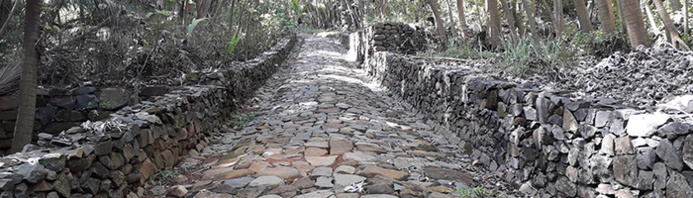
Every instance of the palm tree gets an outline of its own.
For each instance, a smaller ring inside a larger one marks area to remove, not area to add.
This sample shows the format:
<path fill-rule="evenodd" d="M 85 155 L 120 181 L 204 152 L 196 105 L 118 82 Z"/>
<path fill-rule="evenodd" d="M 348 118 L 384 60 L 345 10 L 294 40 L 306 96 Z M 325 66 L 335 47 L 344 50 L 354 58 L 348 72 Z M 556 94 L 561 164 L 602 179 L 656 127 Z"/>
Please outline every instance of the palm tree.
<path fill-rule="evenodd" d="M 608 35 L 612 35 L 615 31 L 615 26 L 613 10 L 611 3 L 612 3 L 611 0 L 597 0 L 598 9 L 599 15 L 599 19 L 601 23 L 602 29 L 603 32 Z"/>
<path fill-rule="evenodd" d="M 639 8 L 638 0 L 618 0 L 619 7 L 621 8 L 621 12 L 630 40 L 632 46 L 634 47 L 639 45 L 650 46 L 651 42 L 648 37 L 647 32 L 644 26 L 643 18 Z"/>
<path fill-rule="evenodd" d="M 588 33 L 594 30 L 593 29 L 586 7 L 584 0 L 574 0 L 575 8 L 576 6 L 576 11 L 579 21 L 581 31 Z"/>
<path fill-rule="evenodd" d="M 22 73 L 20 82 L 19 97 L 19 110 L 12 145 L 10 152 L 18 152 L 22 150 L 24 146 L 31 142 L 34 125 L 36 94 L 36 86 L 37 82 L 36 77 L 38 61 L 37 49 L 35 44 L 39 36 L 39 28 L 41 9 L 41 1 L 35 0 L 28 0 L 26 3 L 26 12 L 24 38 L 23 46 L 24 50 L 24 62 L 22 68 Z"/>

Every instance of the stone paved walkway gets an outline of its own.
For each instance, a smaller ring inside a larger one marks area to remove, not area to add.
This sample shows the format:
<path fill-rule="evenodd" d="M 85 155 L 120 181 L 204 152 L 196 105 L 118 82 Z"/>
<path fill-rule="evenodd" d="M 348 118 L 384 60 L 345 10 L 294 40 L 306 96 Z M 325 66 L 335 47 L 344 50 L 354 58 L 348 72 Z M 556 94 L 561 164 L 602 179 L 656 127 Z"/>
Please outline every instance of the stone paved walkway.
<path fill-rule="evenodd" d="M 149 186 L 139 194 L 152 197 L 242 197 L 298 197 L 302 198 L 353 197 L 373 198 L 380 197 L 460 197 L 461 192 L 453 193 L 454 189 L 468 189 L 481 186 L 492 197 L 513 197 L 517 195 L 498 179 L 502 175 L 486 174 L 481 168 L 473 166 L 473 160 L 460 148 L 449 144 L 411 111 L 409 105 L 390 97 L 388 92 L 369 82 L 369 77 L 344 58 L 345 50 L 333 40 L 312 35 L 300 34 L 304 41 L 299 50 L 295 50 L 292 57 L 257 94 L 256 105 L 241 110 L 248 115 L 255 115 L 255 119 L 246 123 L 244 127 L 226 128 L 212 138 L 213 142 L 205 148 L 193 152 L 175 169 L 182 173 L 167 186 Z"/>

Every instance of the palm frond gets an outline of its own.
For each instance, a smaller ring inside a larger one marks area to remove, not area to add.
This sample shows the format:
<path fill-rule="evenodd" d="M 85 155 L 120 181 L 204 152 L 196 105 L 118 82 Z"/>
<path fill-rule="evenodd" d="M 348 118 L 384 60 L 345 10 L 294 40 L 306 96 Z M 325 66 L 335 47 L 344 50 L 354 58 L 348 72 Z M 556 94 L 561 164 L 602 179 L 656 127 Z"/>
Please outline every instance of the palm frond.
<path fill-rule="evenodd" d="M 19 81 L 21 74 L 21 65 L 19 61 L 2 67 L 0 67 L 0 96 L 8 95 L 18 90 L 19 86 Z"/>

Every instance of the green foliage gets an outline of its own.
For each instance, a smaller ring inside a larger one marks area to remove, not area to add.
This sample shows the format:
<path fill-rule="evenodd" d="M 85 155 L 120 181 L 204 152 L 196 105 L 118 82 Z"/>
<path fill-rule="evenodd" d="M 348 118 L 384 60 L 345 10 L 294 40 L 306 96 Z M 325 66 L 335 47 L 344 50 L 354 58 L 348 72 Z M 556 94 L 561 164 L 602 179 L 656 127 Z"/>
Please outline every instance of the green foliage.
<path fill-rule="evenodd" d="M 533 57 L 537 57 L 537 50 L 533 43 L 528 39 L 520 39 L 517 43 L 513 43 L 509 41 L 503 40 L 502 43 L 503 49 L 505 50 L 501 55 L 501 62 L 506 71 L 513 73 L 524 73 L 528 72 L 529 66 L 528 66 L 530 61 Z"/>
<path fill-rule="evenodd" d="M 111 102 L 103 102 L 99 104 L 99 108 L 104 109 L 111 109 L 114 107 L 109 103 Z M 91 102 L 89 105 L 91 106 Z"/>
<path fill-rule="evenodd" d="M 189 81 L 198 81 L 199 79 L 199 78 L 198 74 L 194 73 L 189 73 L 186 75 L 186 79 Z"/>
<path fill-rule="evenodd" d="M 207 20 L 207 18 L 200 18 L 198 19 L 194 19 L 190 25 L 188 26 L 187 31 L 187 36 L 190 37 L 191 37 L 195 29 L 198 24 L 199 23 L 205 20 Z"/>
<path fill-rule="evenodd" d="M 247 114 L 240 114 L 233 116 L 233 120 L 230 121 L 229 124 L 234 127 L 240 127 L 244 126 L 249 122 L 255 119 L 256 114 L 254 113 L 249 113 Z"/>
<path fill-rule="evenodd" d="M 227 51 L 229 54 L 232 53 L 237 45 L 241 38 L 237 33 L 234 33 L 234 34 L 230 40 L 228 42 L 228 46 Z"/>
<path fill-rule="evenodd" d="M 456 189 L 450 193 L 452 193 L 458 195 L 463 198 L 464 198 L 485 197 L 494 195 L 493 190 L 487 189 L 481 186 L 474 188 L 465 187 L 461 188 L 454 188 Z"/>
<path fill-rule="evenodd" d="M 175 171 L 164 169 L 152 175 L 149 179 L 152 182 L 157 185 L 166 185 L 168 184 L 176 178 L 176 177 L 180 174 Z"/>

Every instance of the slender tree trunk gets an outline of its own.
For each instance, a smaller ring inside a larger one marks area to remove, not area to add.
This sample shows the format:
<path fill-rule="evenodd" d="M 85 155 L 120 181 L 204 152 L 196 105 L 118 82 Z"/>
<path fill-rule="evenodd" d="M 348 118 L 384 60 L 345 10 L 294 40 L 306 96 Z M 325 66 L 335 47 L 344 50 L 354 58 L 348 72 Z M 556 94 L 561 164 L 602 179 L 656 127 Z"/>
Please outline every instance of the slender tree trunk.
<path fill-rule="evenodd" d="M 445 0 L 448 6 L 448 10 L 449 20 L 450 18 L 449 24 L 452 28 L 451 27 L 452 35 L 457 35 L 457 29 L 455 28 L 455 24 L 456 24 L 454 20 L 455 17 L 453 17 L 452 7 L 451 2 L 454 0 Z"/>
<path fill-rule="evenodd" d="M 624 16 L 623 10 L 624 10 L 622 6 L 623 3 L 621 1 L 623 0 L 615 0 L 617 1 L 617 5 L 619 16 L 619 18 L 621 22 L 621 26 L 619 27 L 622 33 L 623 32 L 627 32 L 627 27 L 626 22 Z"/>
<path fill-rule="evenodd" d="M 235 6 L 237 1 L 235 0 L 231 0 L 231 5 L 229 13 L 229 30 L 233 27 L 234 17 L 234 12 Z"/>
<path fill-rule="evenodd" d="M 513 43 L 515 43 L 519 41 L 518 34 L 516 30 L 514 18 L 514 16 L 512 16 L 512 12 L 509 10 L 511 10 L 507 0 L 500 0 L 502 7 L 504 11 L 504 15 L 509 25 L 510 33 L 511 38 Z"/>
<path fill-rule="evenodd" d="M 564 25 L 563 16 L 563 5 L 562 0 L 553 0 L 554 4 L 553 21 L 554 28 L 555 30 L 556 38 L 561 38 L 561 36 L 563 29 Z"/>
<path fill-rule="evenodd" d="M 24 40 L 23 44 L 24 52 L 24 62 L 22 68 L 22 74 L 20 82 L 19 97 L 19 109 L 12 145 L 10 152 L 13 153 L 22 151 L 23 147 L 31 142 L 34 125 L 36 97 L 36 87 L 37 81 L 36 77 L 38 61 L 38 56 L 36 47 L 36 43 L 40 34 L 39 30 L 41 9 L 41 1 L 26 1 L 26 14 L 24 32 Z"/>
<path fill-rule="evenodd" d="M 443 49 L 447 49 L 449 45 L 445 31 L 444 25 L 439 12 L 438 7 L 437 0 L 428 0 L 429 5 L 431 8 L 433 12 L 435 18 L 436 24 L 436 32 L 438 36 L 441 41 L 442 47 Z"/>
<path fill-rule="evenodd" d="M 618 0 L 619 5 L 622 9 L 621 11 L 627 30 L 632 46 L 635 47 L 639 45 L 650 46 L 651 41 L 648 38 L 647 32 L 645 28 L 641 12 L 640 12 L 638 0 Z"/>
<path fill-rule="evenodd" d="M 204 18 L 205 14 L 204 8 L 205 2 L 207 0 L 197 0 L 196 2 L 197 16 L 196 18 L 198 19 L 200 18 Z"/>
<path fill-rule="evenodd" d="M 381 11 L 381 15 L 384 19 L 385 15 L 386 17 L 388 13 L 387 12 L 387 0 L 382 0 Z"/>
<path fill-rule="evenodd" d="M 677 11 L 675 10 L 680 10 L 682 9 L 682 5 L 680 1 L 681 0 L 670 0 L 670 3 L 672 10 Z"/>
<path fill-rule="evenodd" d="M 468 36 L 468 26 L 467 26 L 464 14 L 464 4 L 463 0 L 456 0 L 457 2 L 458 16 L 462 33 L 462 37 L 465 38 Z"/>
<path fill-rule="evenodd" d="M 511 11 L 515 22 L 515 26 L 517 27 L 519 36 L 520 35 L 525 35 L 525 27 L 523 24 L 522 19 L 518 13 L 518 11 L 522 11 L 520 9 L 521 2 L 520 4 L 513 4 L 512 8 L 511 6 Z"/>
<path fill-rule="evenodd" d="M 642 3 L 646 6 L 643 6 L 646 14 L 646 16 L 650 25 L 652 32 L 656 34 L 656 35 L 660 34 L 659 28 L 656 23 L 654 17 L 654 16 L 650 8 L 651 7 L 647 5 L 647 0 L 642 1 Z M 667 37 L 668 39 L 668 35 L 664 35 Z"/>
<path fill-rule="evenodd" d="M 528 18 L 528 22 L 530 27 L 533 44 L 537 49 L 538 55 L 542 56 L 543 49 L 539 36 L 537 25 L 535 19 L 535 8 L 533 3 L 529 2 L 531 0 L 522 0 L 523 6 L 525 8 L 526 14 Z"/>
<path fill-rule="evenodd" d="M 597 0 L 599 15 L 600 20 L 603 32 L 608 35 L 613 35 L 615 31 L 615 27 L 613 9 L 611 4 L 612 4 L 611 0 Z"/>
<path fill-rule="evenodd" d="M 408 15 L 406 0 L 400 0 L 402 11 L 403 15 L 406 15 L 404 16 Z"/>
<path fill-rule="evenodd" d="M 587 11 L 586 6 L 584 0 L 574 0 L 574 2 L 580 25 L 580 28 L 582 32 L 588 33 L 593 31 L 593 29 L 588 12 Z"/>
<path fill-rule="evenodd" d="M 501 39 L 500 36 L 501 32 L 500 25 L 500 17 L 497 2 L 497 0 L 487 0 L 488 10 L 490 16 L 489 17 L 489 38 L 491 43 L 494 47 L 498 47 L 500 44 Z"/>
<path fill-rule="evenodd" d="M 689 33 L 689 12 L 690 0 L 683 0 L 685 1 L 683 6 L 684 20 L 684 32 L 685 34 L 690 36 Z"/>
<path fill-rule="evenodd" d="M 666 30 L 669 36 L 669 42 L 673 44 L 676 48 L 681 49 L 690 50 L 690 49 L 685 42 L 681 39 L 678 31 L 674 25 L 662 3 L 661 0 L 653 0 L 659 12 L 661 18 L 664 24 Z"/>
<path fill-rule="evenodd" d="M 213 0 L 205 0 L 204 11 L 204 13 L 203 18 L 209 15 L 209 10 L 211 6 L 211 4 Z"/>

